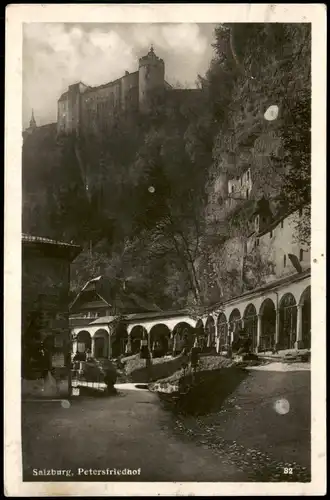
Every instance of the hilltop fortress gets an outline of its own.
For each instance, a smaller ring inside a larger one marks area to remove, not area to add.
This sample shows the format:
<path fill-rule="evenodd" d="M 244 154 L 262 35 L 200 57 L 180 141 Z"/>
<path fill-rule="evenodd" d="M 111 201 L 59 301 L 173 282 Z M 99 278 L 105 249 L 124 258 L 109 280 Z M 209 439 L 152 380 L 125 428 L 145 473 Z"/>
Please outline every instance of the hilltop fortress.
<path fill-rule="evenodd" d="M 58 134 L 67 134 L 74 133 L 79 135 L 89 131 L 105 130 L 110 127 L 115 117 L 126 112 L 136 111 L 147 114 L 150 109 L 154 98 L 164 98 L 172 100 L 173 96 L 178 96 L 179 100 L 185 95 L 198 91 L 198 89 L 174 89 L 165 80 L 165 67 L 163 59 L 159 58 L 151 47 L 147 54 L 139 59 L 139 67 L 136 72 L 130 73 L 126 71 L 124 76 L 114 81 L 95 87 L 88 86 L 81 82 L 70 85 L 67 91 L 62 94 L 58 101 L 57 128 Z"/>

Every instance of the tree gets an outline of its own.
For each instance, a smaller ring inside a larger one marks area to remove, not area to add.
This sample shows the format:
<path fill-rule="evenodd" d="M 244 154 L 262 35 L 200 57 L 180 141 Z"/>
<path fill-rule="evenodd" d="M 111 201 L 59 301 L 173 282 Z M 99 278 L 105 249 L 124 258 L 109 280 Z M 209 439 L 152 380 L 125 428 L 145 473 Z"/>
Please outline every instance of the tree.
<path fill-rule="evenodd" d="M 73 266 L 73 285 L 75 289 L 96 274 L 103 274 L 117 280 L 128 279 L 131 287 L 165 308 L 186 307 L 201 308 L 242 291 L 242 249 L 230 249 L 230 242 L 244 239 L 249 231 L 251 201 L 262 193 L 271 198 L 281 196 L 290 210 L 310 203 L 310 27 L 306 24 L 252 23 L 218 24 L 214 34 L 214 55 L 206 74 L 197 78 L 198 88 L 191 91 L 179 88 L 154 97 L 148 116 L 133 112 L 115 116 L 108 128 L 83 134 L 79 139 L 72 137 L 56 139 L 56 131 L 44 133 L 40 130 L 27 139 L 23 150 L 25 206 L 33 205 L 24 217 L 25 224 L 50 236 L 78 241 L 87 248 Z M 237 200 L 235 209 L 226 206 L 212 188 L 221 175 L 238 176 L 248 168 L 252 171 L 252 200 Z M 297 221 L 298 237 L 308 241 L 310 216 L 306 207 L 305 217 Z M 259 277 L 252 282 L 262 282 L 267 262 L 260 263 L 256 255 L 249 265 Z M 266 110 L 272 103 L 279 107 L 278 119 L 269 123 L 264 116 Z"/>

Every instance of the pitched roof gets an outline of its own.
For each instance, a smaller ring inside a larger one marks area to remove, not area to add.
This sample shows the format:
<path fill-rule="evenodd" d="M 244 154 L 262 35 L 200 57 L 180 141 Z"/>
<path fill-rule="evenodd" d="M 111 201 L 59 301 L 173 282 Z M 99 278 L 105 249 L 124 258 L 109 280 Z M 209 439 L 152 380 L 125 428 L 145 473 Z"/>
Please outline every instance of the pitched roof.
<path fill-rule="evenodd" d="M 73 261 L 81 251 L 82 249 L 79 245 L 55 240 L 45 237 L 36 236 L 28 234 L 23 233 L 21 236 L 21 240 L 24 248 L 35 245 L 41 245 L 43 249 L 47 252 L 53 252 L 56 248 L 56 256 L 62 255 L 68 260 Z"/>
<path fill-rule="evenodd" d="M 44 243 L 53 245 L 62 246 L 73 248 L 81 249 L 81 247 L 72 243 L 65 242 L 51 239 L 47 237 L 36 236 L 25 233 L 22 233 L 22 242 L 23 242 Z"/>
<path fill-rule="evenodd" d="M 106 324 L 110 323 L 116 319 L 116 317 L 114 316 L 105 316 L 98 318 L 88 324 L 92 325 L 101 324 Z"/>
<path fill-rule="evenodd" d="M 100 300 L 100 306 L 102 301 L 104 302 L 104 306 L 108 305 L 108 306 L 120 311 L 127 313 L 135 313 L 143 311 L 156 311 L 160 312 L 161 310 L 156 304 L 152 303 L 135 293 L 130 291 L 123 290 L 119 293 L 115 291 L 113 284 L 116 279 L 112 280 L 103 276 L 99 276 L 88 281 L 77 295 L 69 308 L 72 310 L 79 300 L 83 300 L 83 296 L 88 297 L 88 302 L 91 302 L 90 292 L 94 293 Z"/>
<path fill-rule="evenodd" d="M 184 310 L 179 310 L 175 311 L 163 311 L 143 312 L 128 314 L 123 315 L 124 319 L 128 321 L 148 320 L 157 319 L 163 319 L 171 317 L 190 316 L 188 312 Z M 90 323 L 90 325 L 101 324 L 108 324 L 117 318 L 114 316 L 103 316 L 99 318 Z"/>

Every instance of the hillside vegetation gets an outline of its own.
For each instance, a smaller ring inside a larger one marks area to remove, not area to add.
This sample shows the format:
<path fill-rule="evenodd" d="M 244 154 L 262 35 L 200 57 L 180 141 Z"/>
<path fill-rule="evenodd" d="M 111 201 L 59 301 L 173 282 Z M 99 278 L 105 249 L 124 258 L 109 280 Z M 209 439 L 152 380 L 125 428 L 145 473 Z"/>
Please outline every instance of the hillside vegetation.
<path fill-rule="evenodd" d="M 220 300 L 223 295 L 222 284 L 227 296 L 237 293 L 237 273 L 233 265 L 227 272 L 227 261 L 220 267 L 226 271 L 220 276 L 213 264 L 228 260 L 228 254 L 222 252 L 230 237 L 242 238 L 247 234 L 252 201 L 262 194 L 279 199 L 279 209 L 293 208 L 310 202 L 310 132 L 311 68 L 310 64 L 311 34 L 309 24 L 273 24 L 218 25 L 214 34 L 214 57 L 206 74 L 197 78 L 199 92 L 188 93 L 174 105 L 158 101 L 147 118 L 134 114 L 118 117 L 111 133 L 97 133 L 77 139 L 71 136 L 56 138 L 56 126 L 42 127 L 25 140 L 23 148 L 23 231 L 80 243 L 85 249 L 72 266 L 72 289 L 73 293 L 88 279 L 100 273 L 115 279 L 120 293 L 123 284 L 151 299 L 164 309 L 205 306 Z M 244 207 L 214 223 L 204 216 L 209 206 L 209 188 L 222 171 L 239 176 L 247 167 L 251 168 L 255 181 L 251 201 Z M 279 118 L 271 123 L 264 119 L 266 109 L 275 103 L 279 108 Z M 309 241 L 309 220 L 307 216 L 300 232 L 305 241 Z"/>

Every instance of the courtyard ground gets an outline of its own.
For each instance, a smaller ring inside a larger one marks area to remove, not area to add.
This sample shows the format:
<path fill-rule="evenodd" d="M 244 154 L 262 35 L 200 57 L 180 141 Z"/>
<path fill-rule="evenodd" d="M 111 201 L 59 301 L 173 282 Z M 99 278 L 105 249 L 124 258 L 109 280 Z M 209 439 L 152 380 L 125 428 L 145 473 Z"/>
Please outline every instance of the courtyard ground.
<path fill-rule="evenodd" d="M 241 381 L 220 407 L 207 414 L 198 410 L 195 415 L 176 415 L 176 427 L 178 432 L 184 433 L 200 443 L 203 448 L 209 448 L 221 456 L 225 455 L 247 472 L 251 481 L 310 481 L 311 445 L 311 421 L 310 374 L 305 365 L 284 371 L 249 370 L 248 376 Z"/>
<path fill-rule="evenodd" d="M 163 404 L 156 394 L 143 389 L 134 389 L 134 384 L 119 384 L 118 395 L 109 397 L 83 397 L 74 399 L 69 407 L 62 407 L 60 402 L 24 402 L 22 409 L 22 439 L 24 480 L 45 480 L 45 478 L 33 476 L 33 469 L 71 469 L 72 477 L 51 479 L 61 481 L 86 481 L 86 477 L 77 475 L 78 468 L 93 469 L 119 468 L 142 469 L 139 477 L 121 476 L 108 476 L 105 480 L 176 481 L 215 481 L 219 482 L 252 481 L 310 481 L 310 371 L 300 371 L 297 365 L 297 371 L 280 372 L 276 371 L 246 370 L 244 374 L 240 372 L 232 384 L 218 392 L 219 388 L 215 385 L 208 390 L 213 404 L 207 407 L 207 394 L 198 402 L 203 406 L 194 414 L 178 414 Z M 87 481 L 105 481 L 101 476 L 91 476 Z"/>
<path fill-rule="evenodd" d="M 122 385 L 117 396 L 107 397 L 84 397 L 73 400 L 71 406 L 63 408 L 59 402 L 23 402 L 22 416 L 23 477 L 25 481 L 39 480 L 72 481 L 127 481 L 131 480 L 136 481 L 245 481 L 246 475 L 236 465 L 223 461 L 209 450 L 204 450 L 183 435 L 176 435 L 172 428 L 172 415 L 162 409 L 157 396 L 147 390 L 132 390 L 131 384 L 126 390 Z M 141 476 L 78 476 L 78 468 L 89 469 L 104 469 L 108 468 L 141 470 Z M 33 476 L 33 469 L 63 469 L 73 471 L 69 477 L 53 477 Z"/>

